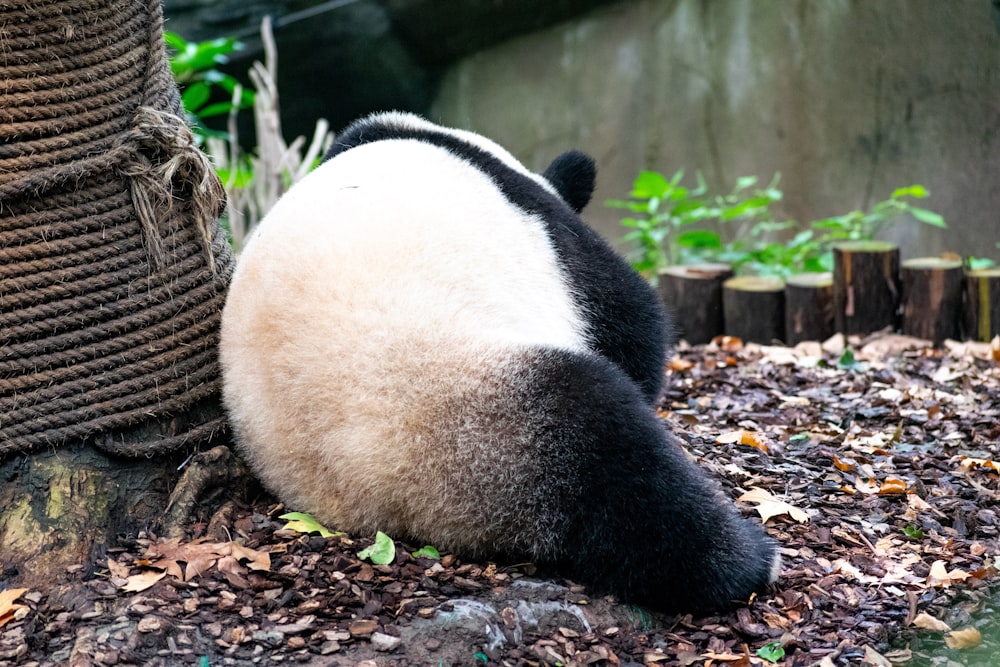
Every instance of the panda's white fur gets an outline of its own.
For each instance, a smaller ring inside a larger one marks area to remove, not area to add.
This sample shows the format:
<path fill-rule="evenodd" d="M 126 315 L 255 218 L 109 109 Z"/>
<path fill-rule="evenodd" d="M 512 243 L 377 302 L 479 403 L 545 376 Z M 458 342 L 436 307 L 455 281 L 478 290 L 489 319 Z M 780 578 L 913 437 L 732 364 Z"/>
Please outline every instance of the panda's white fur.
<path fill-rule="evenodd" d="M 715 607 L 748 594 L 767 581 L 777 560 L 763 533 L 742 521 L 687 458 L 652 413 L 651 403 L 659 387 L 666 324 L 655 297 L 576 216 L 563 201 L 585 201 L 593 184 L 573 185 L 582 162 L 574 155 L 550 168 L 551 180 L 532 173 L 498 145 L 473 133 L 441 128 L 415 116 L 383 113 L 350 127 L 335 155 L 289 191 L 259 225 L 239 259 L 222 319 L 221 349 L 225 400 L 240 449 L 267 487 L 292 508 L 308 512 L 328 525 L 367 536 L 377 530 L 469 554 L 538 560 L 602 589 L 667 609 Z M 652 540 L 637 560 L 662 561 L 632 566 L 623 541 Z"/>

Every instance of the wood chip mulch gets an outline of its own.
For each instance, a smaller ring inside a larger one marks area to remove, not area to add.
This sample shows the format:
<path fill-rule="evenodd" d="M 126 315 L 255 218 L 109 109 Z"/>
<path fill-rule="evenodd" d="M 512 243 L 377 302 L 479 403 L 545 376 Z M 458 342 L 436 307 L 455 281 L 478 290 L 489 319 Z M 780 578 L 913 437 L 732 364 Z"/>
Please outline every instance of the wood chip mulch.
<path fill-rule="evenodd" d="M 530 565 L 469 562 L 445 553 L 438 559 L 410 555 L 419 546 L 398 543 L 391 565 L 372 565 L 356 555 L 373 540 L 352 536 L 321 537 L 286 528 L 285 509 L 265 498 L 251 505 L 232 504 L 211 523 L 192 524 L 186 539 L 172 542 L 145 535 L 122 542 L 94 572 L 75 571 L 49 592 L 25 591 L 14 601 L 0 602 L 0 665 L 422 665 L 785 665 L 1000 665 L 1000 592 L 996 561 L 1000 552 L 1000 345 L 951 344 L 940 350 L 897 335 L 850 342 L 853 358 L 843 355 L 843 339 L 791 348 L 744 345 L 732 339 L 680 350 L 670 365 L 662 411 L 696 457 L 721 479 L 745 514 L 763 521 L 782 546 L 785 572 L 774 587 L 733 612 L 709 617 L 665 617 L 596 597 L 564 580 L 545 585 Z"/>

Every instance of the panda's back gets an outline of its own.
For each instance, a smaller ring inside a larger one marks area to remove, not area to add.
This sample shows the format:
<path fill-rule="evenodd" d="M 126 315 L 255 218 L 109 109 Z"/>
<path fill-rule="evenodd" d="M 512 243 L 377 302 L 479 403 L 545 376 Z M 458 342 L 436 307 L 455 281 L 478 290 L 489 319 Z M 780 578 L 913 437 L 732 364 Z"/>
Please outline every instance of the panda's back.
<path fill-rule="evenodd" d="M 481 337 L 509 344 L 545 345 L 586 350 L 584 319 L 575 306 L 542 223 L 507 202 L 485 174 L 444 149 L 414 140 L 381 141 L 355 148 L 322 165 L 279 202 L 257 231 L 263 242 L 251 244 L 241 258 L 240 272 L 252 271 L 257 264 L 276 277 L 268 283 L 276 310 L 305 300 L 303 316 L 315 327 L 347 337 L 381 334 L 411 337 L 422 327 L 448 327 L 448 335 Z"/>

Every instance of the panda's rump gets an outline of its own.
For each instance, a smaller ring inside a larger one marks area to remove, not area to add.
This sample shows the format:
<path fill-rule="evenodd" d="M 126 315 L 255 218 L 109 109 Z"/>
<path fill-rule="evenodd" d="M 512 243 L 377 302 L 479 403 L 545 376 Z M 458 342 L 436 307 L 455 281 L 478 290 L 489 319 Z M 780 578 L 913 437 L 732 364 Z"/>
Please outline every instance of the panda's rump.
<path fill-rule="evenodd" d="M 286 501 L 342 528 L 420 534 L 431 521 L 444 543 L 487 506 L 474 490 L 490 477 L 517 476 L 517 450 L 526 443 L 524 431 L 514 433 L 510 421 L 483 417 L 510 411 L 499 388 L 517 365 L 510 361 L 528 347 L 587 351 L 587 334 L 541 223 L 505 200 L 485 175 L 445 151 L 416 142 L 382 142 L 353 149 L 320 167 L 283 198 L 263 222 L 240 259 L 223 316 L 222 345 L 226 402 L 241 447 L 268 486 Z M 387 143 L 404 143 L 391 149 L 392 162 L 379 152 Z"/>

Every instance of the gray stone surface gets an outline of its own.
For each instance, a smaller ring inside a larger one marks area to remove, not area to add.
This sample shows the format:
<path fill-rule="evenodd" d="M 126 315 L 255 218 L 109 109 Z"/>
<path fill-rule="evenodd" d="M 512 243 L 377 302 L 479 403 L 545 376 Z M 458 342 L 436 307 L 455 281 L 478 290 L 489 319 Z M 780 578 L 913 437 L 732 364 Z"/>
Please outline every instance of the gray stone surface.
<path fill-rule="evenodd" d="M 289 137 L 310 132 L 316 117 L 325 116 L 336 129 L 368 111 L 395 108 L 428 113 L 436 120 L 485 133 L 539 171 L 562 150 L 575 146 L 595 155 L 600 169 L 598 192 L 586 215 L 608 238 L 620 238 L 619 212 L 600 206 L 604 198 L 624 196 L 639 169 L 701 171 L 716 189 L 729 189 L 738 176 L 752 174 L 766 180 L 780 170 L 785 198 L 778 212 L 801 221 L 844 213 L 887 197 L 897 187 L 920 182 L 932 191 L 925 205 L 944 214 L 952 228 L 947 233 L 911 222 L 895 226 L 884 237 L 901 243 L 904 258 L 949 251 L 1000 258 L 1000 105 L 1000 39 L 994 4 L 987 0 L 855 0 L 756 2 L 747 0 L 555 0 L 541 4 L 530 0 L 165 0 L 169 27 L 194 40 L 228 33 L 248 36 L 249 51 L 228 69 L 240 75 L 259 54 L 254 36 L 262 15 L 276 16 L 284 129 Z"/>
<path fill-rule="evenodd" d="M 942 3 L 937 0 L 752 2 L 748 0 L 640 0 L 597 10 L 578 20 L 507 42 L 462 60 L 447 73 L 432 111 L 437 120 L 488 134 L 537 170 L 568 146 L 592 152 L 600 167 L 598 192 L 585 216 L 611 238 L 619 238 L 618 212 L 599 205 L 605 198 L 624 196 L 639 169 L 702 171 L 712 186 L 729 189 L 738 176 L 754 174 L 765 180 L 780 170 L 785 198 L 780 213 L 805 220 L 847 212 L 885 198 L 897 187 L 921 182 L 933 195 L 924 204 L 944 214 L 951 227 L 946 233 L 915 223 L 899 224 L 884 237 L 901 243 L 904 258 L 948 250 L 1000 259 L 995 243 L 1000 240 L 1000 39 L 993 6 L 985 0 Z"/>

